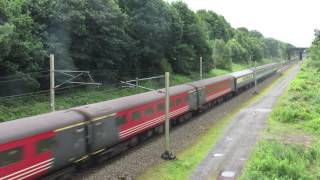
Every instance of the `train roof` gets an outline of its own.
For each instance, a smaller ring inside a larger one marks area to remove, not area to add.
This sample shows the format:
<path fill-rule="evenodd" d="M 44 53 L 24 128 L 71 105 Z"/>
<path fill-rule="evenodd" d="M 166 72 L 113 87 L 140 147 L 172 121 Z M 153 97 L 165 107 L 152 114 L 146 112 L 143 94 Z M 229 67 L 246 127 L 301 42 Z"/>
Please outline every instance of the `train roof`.
<path fill-rule="evenodd" d="M 69 110 L 63 110 L 65 111 L 60 111 L 29 117 L 19 119 L 2 123 L 0 125 L 0 145 L 8 142 L 17 140 L 28 137 L 47 132 L 61 128 L 70 125 L 82 122 L 85 120 L 83 116 L 76 112 Z"/>
<path fill-rule="evenodd" d="M 269 63 L 271 64 L 267 64 L 260 66 L 258 66 L 257 69 L 261 69 L 268 68 L 268 67 L 276 65 L 278 63 Z M 255 68 L 250 68 L 253 69 Z"/>
<path fill-rule="evenodd" d="M 219 76 L 206 79 L 193 82 L 191 83 L 187 83 L 193 86 L 195 86 L 199 88 L 218 82 L 230 79 L 232 79 L 234 78 L 230 75 L 221 75 L 223 76 Z"/>
<path fill-rule="evenodd" d="M 245 69 L 247 70 L 237 71 L 239 72 L 234 72 L 229 75 L 231 75 L 236 78 L 238 78 L 249 74 L 253 74 L 253 71 L 249 69 Z"/>
<path fill-rule="evenodd" d="M 150 103 L 157 100 L 164 99 L 165 95 L 165 90 L 163 89 L 159 89 L 161 90 L 157 90 L 138 94 L 119 98 L 111 100 L 83 106 L 75 108 L 75 109 L 80 110 L 85 113 L 92 118 L 99 117 L 132 108 L 133 107 L 145 104 Z M 182 93 L 187 92 L 194 89 L 192 86 L 186 85 L 178 85 L 176 86 L 170 87 L 169 91 L 171 96 L 174 95 L 172 96 Z"/>

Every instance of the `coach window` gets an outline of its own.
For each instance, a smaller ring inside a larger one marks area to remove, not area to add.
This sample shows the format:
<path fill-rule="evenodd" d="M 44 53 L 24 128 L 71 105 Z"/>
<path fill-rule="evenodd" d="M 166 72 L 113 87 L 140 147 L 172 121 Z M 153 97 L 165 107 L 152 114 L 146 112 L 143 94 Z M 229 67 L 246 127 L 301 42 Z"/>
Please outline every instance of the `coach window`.
<path fill-rule="evenodd" d="M 172 108 L 173 106 L 173 101 L 174 100 L 170 99 L 169 107 Z"/>
<path fill-rule="evenodd" d="M 153 111 L 152 107 L 150 107 L 145 110 L 145 115 L 150 115 L 154 112 Z"/>
<path fill-rule="evenodd" d="M 128 121 L 127 120 L 125 116 L 120 116 L 116 118 L 116 124 L 119 126 L 124 124 Z"/>
<path fill-rule="evenodd" d="M 181 105 L 182 101 L 182 100 L 183 99 L 180 98 L 176 99 L 176 104 L 177 106 Z"/>
<path fill-rule="evenodd" d="M 22 160 L 23 158 L 23 152 L 22 147 L 17 147 L 19 148 L 16 148 L 8 150 L 1 152 L 0 153 L 0 168 L 17 162 Z"/>
<path fill-rule="evenodd" d="M 56 141 L 52 138 L 48 138 L 46 139 L 40 140 L 37 145 L 36 149 L 38 154 L 40 154 L 46 152 L 50 150 L 56 145 Z"/>
<path fill-rule="evenodd" d="M 159 112 L 164 111 L 165 108 L 164 103 L 160 103 L 160 105 L 159 103 L 157 108 Z"/>
<path fill-rule="evenodd" d="M 132 115 L 132 119 L 135 120 L 135 121 L 140 119 L 140 112 L 133 112 Z"/>

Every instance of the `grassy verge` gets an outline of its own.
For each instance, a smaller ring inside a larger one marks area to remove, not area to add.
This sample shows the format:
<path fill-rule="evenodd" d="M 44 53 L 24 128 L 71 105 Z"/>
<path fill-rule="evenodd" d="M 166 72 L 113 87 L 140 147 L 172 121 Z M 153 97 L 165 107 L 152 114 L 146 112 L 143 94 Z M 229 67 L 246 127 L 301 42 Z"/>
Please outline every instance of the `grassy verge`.
<path fill-rule="evenodd" d="M 56 95 L 56 109 L 61 110 L 77 106 L 98 102 L 112 99 L 116 98 L 135 94 L 145 92 L 145 90 L 132 88 L 127 88 L 127 89 L 108 86 L 97 88 L 82 88 L 74 90 L 70 90 L 64 93 L 60 93 Z M 49 95 L 40 95 L 38 96 L 23 98 L 8 100 L 0 100 L 0 122 L 11 120 L 34 115 L 50 112 L 49 101 Z M 184 83 L 194 81 L 199 79 L 199 73 L 194 73 L 189 76 L 177 75 L 172 75 L 171 81 L 171 85 L 175 85 Z M 236 71 L 246 69 L 248 65 L 240 64 L 233 64 L 232 69 L 234 70 L 229 70 L 215 69 L 211 71 L 205 76 L 206 78 L 229 73 L 232 71 Z M 147 87 L 157 89 L 165 86 L 162 81 L 157 80 L 145 82 L 143 85 Z M 263 63 L 268 63 L 268 61 L 263 61 Z"/>
<path fill-rule="evenodd" d="M 161 180 L 159 179 L 172 180 L 186 179 L 191 174 L 191 170 L 195 168 L 198 163 L 204 158 L 211 148 L 213 144 L 217 142 L 218 138 L 232 118 L 231 119 L 232 115 L 229 116 L 215 123 L 209 131 L 205 132 L 205 135 L 201 136 L 197 141 L 203 143 L 198 143 L 193 145 L 189 148 L 178 155 L 178 160 L 173 161 L 169 162 L 163 162 L 158 166 L 147 169 L 145 173 L 136 179 L 154 180 L 155 179 Z"/>
<path fill-rule="evenodd" d="M 247 106 L 255 102 L 260 98 L 271 88 L 274 83 L 278 82 L 282 78 L 279 78 L 270 84 L 259 93 L 258 95 L 254 96 L 249 100 L 238 106 L 239 107 L 230 113 L 225 117 L 212 124 L 208 131 L 203 133 L 203 135 L 198 138 L 196 143 L 192 145 L 187 149 L 178 154 L 178 160 L 174 161 L 167 162 L 163 162 L 155 167 L 151 167 L 141 174 L 137 179 L 148 180 L 158 179 L 159 180 L 178 180 L 187 179 L 191 174 L 195 167 L 201 162 L 216 143 L 227 125 L 228 125 L 233 118 L 236 113 L 240 111 L 243 107 Z"/>
<path fill-rule="evenodd" d="M 299 73 L 294 81 L 292 81 L 285 95 L 279 100 L 270 117 L 268 128 L 264 134 L 262 139 L 257 146 L 245 170 L 241 179 L 320 179 L 320 98 L 319 94 L 320 82 L 320 63 L 312 60 L 307 60 L 303 65 Z"/>

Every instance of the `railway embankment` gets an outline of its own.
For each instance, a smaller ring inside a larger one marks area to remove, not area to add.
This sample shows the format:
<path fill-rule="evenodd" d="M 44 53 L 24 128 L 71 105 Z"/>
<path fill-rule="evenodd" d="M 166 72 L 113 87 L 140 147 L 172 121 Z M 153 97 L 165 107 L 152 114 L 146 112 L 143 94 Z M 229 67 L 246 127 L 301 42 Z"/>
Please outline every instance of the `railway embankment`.
<path fill-rule="evenodd" d="M 291 83 L 284 96 L 282 96 L 273 110 L 269 119 L 267 128 L 263 134 L 262 138 L 255 149 L 246 167 L 241 179 L 245 180 L 250 179 L 320 179 L 320 100 L 319 96 L 320 80 L 320 62 L 308 59 L 302 66 L 301 70 L 295 79 Z"/>

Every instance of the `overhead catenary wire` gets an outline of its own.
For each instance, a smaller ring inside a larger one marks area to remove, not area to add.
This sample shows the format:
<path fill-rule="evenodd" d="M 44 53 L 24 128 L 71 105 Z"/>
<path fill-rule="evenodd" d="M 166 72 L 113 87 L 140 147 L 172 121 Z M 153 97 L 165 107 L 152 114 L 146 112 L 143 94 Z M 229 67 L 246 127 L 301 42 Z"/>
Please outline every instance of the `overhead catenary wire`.
<path fill-rule="evenodd" d="M 30 75 L 35 75 L 35 78 L 49 77 L 50 75 L 48 74 L 42 75 L 38 73 L 45 73 L 50 71 L 37 71 L 39 72 L 34 72 L 18 74 L 9 76 L 0 77 L 0 83 L 7 83 L 12 82 L 27 81 L 31 79 Z M 95 72 L 93 73 L 89 73 L 94 76 L 103 75 L 111 71 L 121 71 L 124 73 L 136 73 L 140 74 L 147 73 L 152 74 L 150 73 L 157 71 L 153 69 L 147 69 L 149 70 L 143 69 L 130 69 L 126 70 L 121 68 L 122 69 L 97 69 L 87 71 L 89 72 Z M 0 97 L 0 100 L 9 100 L 16 99 L 25 98 L 44 95 L 48 95 L 50 91 L 51 90 L 43 90 L 41 91 L 31 92 L 14 95 Z M 85 84 L 82 84 L 78 85 L 74 85 L 60 88 L 60 87 L 55 89 L 57 92 L 59 94 L 81 86 L 85 86 Z M 106 90 L 103 92 L 111 92 L 115 90 L 123 89 L 125 87 L 119 87 L 121 88 L 116 88 L 113 90 Z"/>
<path fill-rule="evenodd" d="M 31 77 L 21 77 L 19 78 L 18 78 L 10 80 L 6 80 L 0 81 L 0 83 L 16 82 L 21 81 L 26 81 L 30 80 Z M 51 75 L 48 74 L 46 75 L 36 76 L 35 78 L 45 77 L 49 77 Z"/>
<path fill-rule="evenodd" d="M 39 91 L 27 93 L 20 94 L 7 96 L 0 97 L 0 100 L 7 99 L 12 99 L 21 98 L 32 97 L 37 95 L 41 95 L 48 94 L 50 90 L 41 90 L 43 91 Z M 69 86 L 68 87 L 58 88 L 55 90 L 62 91 L 69 90 L 69 89 L 78 87 L 82 86 L 86 86 L 83 84 L 79 85 Z"/>
<path fill-rule="evenodd" d="M 28 78 L 32 78 L 33 77 L 37 78 L 44 77 L 48 77 L 49 75 L 50 74 L 42 75 L 40 74 L 43 73 L 50 72 L 48 71 L 39 71 L 37 72 L 27 73 L 23 73 L 14 75 L 6 76 L 1 76 L 0 78 L 0 82 L 7 82 L 22 81 Z M 97 75 L 102 75 L 111 71 L 115 72 L 120 71 L 126 73 L 136 73 L 134 72 L 141 73 L 151 73 L 157 71 L 156 69 L 152 69 L 148 70 L 144 69 L 128 69 L 128 70 L 121 68 L 117 69 L 93 69 L 86 71 L 90 73 L 90 74 Z M 56 71 L 59 72 L 59 70 Z"/>
<path fill-rule="evenodd" d="M 11 75 L 5 76 L 0 76 L 0 79 L 8 79 L 18 77 L 19 79 L 19 76 L 24 76 L 36 74 L 41 74 L 42 73 L 49 72 L 49 70 L 45 71 L 41 71 L 33 72 L 26 73 L 20 72 L 20 74 Z"/>
<path fill-rule="evenodd" d="M 48 90 L 43 90 L 45 91 L 41 91 L 29 93 L 20 94 L 16 95 L 6 96 L 0 97 L 0 100 L 6 100 L 17 99 L 29 97 L 32 97 L 41 95 L 48 94 Z"/>
<path fill-rule="evenodd" d="M 27 98 L 36 96 L 49 95 L 49 90 L 42 90 L 44 91 L 40 91 L 27 93 L 15 95 L 7 96 L 0 97 L 0 101 L 3 101 L 17 99 Z M 75 88 L 82 86 L 86 86 L 86 84 L 79 84 L 81 85 L 66 86 L 68 87 L 59 88 L 55 89 L 58 91 L 55 93 L 59 94 L 62 94 L 67 91 L 73 90 Z M 121 87 L 117 87 L 115 88 L 103 90 L 99 90 L 96 92 L 107 92 L 105 93 L 116 91 L 120 89 L 129 89 L 127 88 Z M 72 96 L 72 98 L 77 97 L 81 97 L 86 96 L 88 95 L 84 94 L 80 96 Z M 90 93 L 89 91 L 88 93 Z"/>

